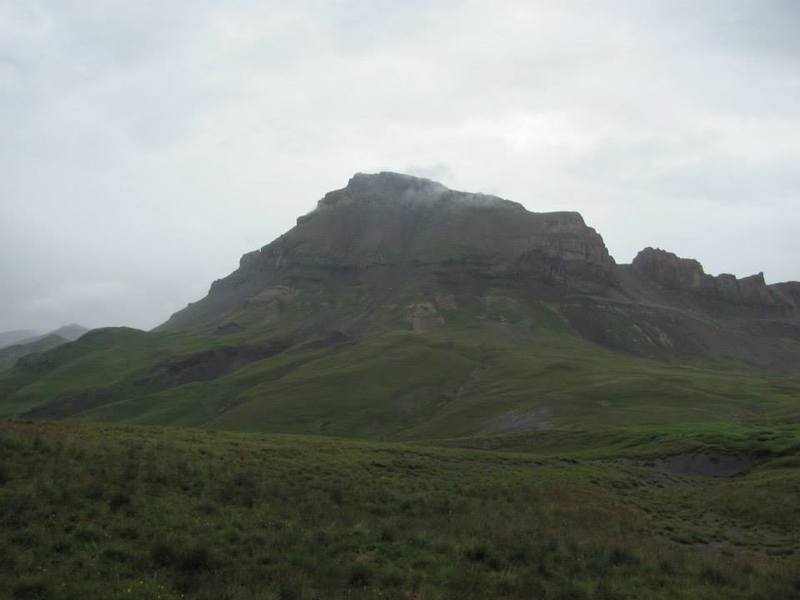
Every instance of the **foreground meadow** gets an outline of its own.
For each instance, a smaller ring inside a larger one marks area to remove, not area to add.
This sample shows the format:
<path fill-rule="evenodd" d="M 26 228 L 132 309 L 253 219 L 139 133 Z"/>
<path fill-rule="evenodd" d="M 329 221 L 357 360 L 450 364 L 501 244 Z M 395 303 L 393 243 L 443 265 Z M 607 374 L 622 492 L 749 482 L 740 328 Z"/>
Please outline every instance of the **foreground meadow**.
<path fill-rule="evenodd" d="M 787 428 L 731 433 L 709 431 L 695 437 L 664 434 L 663 450 L 674 456 L 681 442 L 694 453 L 708 451 L 712 462 L 733 453 L 742 460 L 741 473 L 725 479 L 669 471 L 650 432 L 598 436 L 589 440 L 552 437 L 541 447 L 516 439 L 505 440 L 515 448 L 477 449 L 154 427 L 12 421 L 0 421 L 0 597 L 18 599 L 121 598 L 295 599 L 326 598 L 397 598 L 620 599 L 627 598 L 788 599 L 800 596 L 800 466 L 796 431 Z M 446 445 L 491 445 L 485 440 L 466 440 Z"/>

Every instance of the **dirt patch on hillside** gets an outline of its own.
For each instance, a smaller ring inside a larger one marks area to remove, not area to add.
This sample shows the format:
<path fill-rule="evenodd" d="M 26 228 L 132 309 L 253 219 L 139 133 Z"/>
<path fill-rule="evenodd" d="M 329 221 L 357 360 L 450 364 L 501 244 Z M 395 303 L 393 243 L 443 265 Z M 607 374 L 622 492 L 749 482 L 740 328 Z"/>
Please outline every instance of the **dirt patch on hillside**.
<path fill-rule="evenodd" d="M 202 351 L 171 359 L 156 366 L 145 376 L 136 381 L 137 385 L 165 388 L 201 381 L 210 381 L 226 375 L 251 363 L 277 355 L 290 347 L 291 343 L 288 339 L 264 343 L 260 345 L 225 346 Z"/>
<path fill-rule="evenodd" d="M 485 428 L 481 433 L 488 434 L 507 433 L 524 431 L 545 429 L 551 427 L 551 418 L 554 412 L 548 407 L 539 407 L 534 409 L 524 410 L 511 410 L 501 415 Z"/>
<path fill-rule="evenodd" d="M 110 388 L 101 388 L 103 387 L 63 393 L 54 400 L 21 414 L 24 418 L 49 420 L 67 418 L 107 403 L 112 400 L 112 392 Z"/>
<path fill-rule="evenodd" d="M 671 473 L 683 475 L 693 475 L 724 479 L 747 471 L 751 465 L 747 459 L 739 455 L 708 451 L 693 453 L 683 453 L 647 461 L 644 465 Z"/>
<path fill-rule="evenodd" d="M 21 421 L 8 418 L 0 419 L 0 432 L 27 433 L 37 433 L 43 430 L 42 425 L 38 423 L 34 424 L 30 421 Z"/>
<path fill-rule="evenodd" d="M 429 302 L 422 302 L 420 303 L 412 304 L 405 306 L 405 316 L 407 321 L 411 324 L 412 330 L 416 333 L 426 333 L 444 325 L 444 319 L 439 313 L 433 304 Z"/>
<path fill-rule="evenodd" d="M 353 338 L 352 338 L 340 331 L 332 331 L 322 337 L 318 337 L 302 344 L 299 349 L 306 350 L 320 350 L 354 342 Z"/>

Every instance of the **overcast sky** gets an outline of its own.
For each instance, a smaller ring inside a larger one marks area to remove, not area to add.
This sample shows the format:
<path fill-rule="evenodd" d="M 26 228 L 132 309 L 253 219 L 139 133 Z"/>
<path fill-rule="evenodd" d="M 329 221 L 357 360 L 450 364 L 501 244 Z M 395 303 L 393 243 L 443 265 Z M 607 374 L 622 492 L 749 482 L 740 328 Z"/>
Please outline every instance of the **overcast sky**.
<path fill-rule="evenodd" d="M 89 326 L 128 325 L 149 329 L 206 292 L 211 281 L 236 269 L 240 254 L 263 245 L 291 227 L 326 191 L 343 187 L 355 171 L 392 170 L 427 176 L 456 189 L 492 193 L 523 203 L 530 211 L 577 210 L 601 233 L 617 262 L 628 262 L 648 244 L 701 260 L 708 273 L 731 272 L 741 276 L 764 270 L 768 282 L 800 278 L 800 2 L 792 0 L 536 1 L 260 1 L 0 0 L 0 329 L 51 328 L 73 320 Z"/>

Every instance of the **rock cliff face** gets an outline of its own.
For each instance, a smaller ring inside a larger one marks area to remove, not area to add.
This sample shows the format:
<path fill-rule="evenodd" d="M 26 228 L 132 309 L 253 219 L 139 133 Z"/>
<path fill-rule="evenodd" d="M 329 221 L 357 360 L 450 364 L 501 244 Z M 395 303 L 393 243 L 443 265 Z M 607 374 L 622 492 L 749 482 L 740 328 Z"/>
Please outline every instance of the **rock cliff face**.
<path fill-rule="evenodd" d="M 788 304 L 793 304 L 796 309 L 800 311 L 800 282 L 796 282 L 786 282 L 774 284 L 768 287 L 773 291 Z"/>
<path fill-rule="evenodd" d="M 698 261 L 679 257 L 672 253 L 662 250 L 649 247 L 638 253 L 632 264 L 633 270 L 639 275 L 666 289 L 687 292 L 711 299 L 728 303 L 747 306 L 792 310 L 796 308 L 796 302 L 792 293 L 795 288 L 790 284 L 778 284 L 778 286 L 767 286 L 762 273 L 739 279 L 729 274 L 714 276 L 705 273 L 702 266 Z"/>
<path fill-rule="evenodd" d="M 174 315 L 161 329 L 177 331 L 201 327 L 219 336 L 272 327 L 298 342 L 338 330 L 355 339 L 389 327 L 407 327 L 422 335 L 447 326 L 447 312 L 457 311 L 471 323 L 487 323 L 486 298 L 505 297 L 503 311 L 523 315 L 532 302 L 547 305 L 574 333 L 606 348 L 659 358 L 701 357 L 743 361 L 754 365 L 791 368 L 800 358 L 800 283 L 767 285 L 762 274 L 738 279 L 732 275 L 709 276 L 699 262 L 651 247 L 640 252 L 631 265 L 616 265 L 599 234 L 576 212 L 533 213 L 519 204 L 493 196 L 454 191 L 429 180 L 392 173 L 356 174 L 344 188 L 326 194 L 292 229 L 261 249 L 243 255 L 238 270 L 213 283 L 207 297 Z"/>
<path fill-rule="evenodd" d="M 519 204 L 492 196 L 452 191 L 433 181 L 392 173 L 382 173 L 375 175 L 356 174 L 345 188 L 326 194 L 314 211 L 298 219 L 296 227 L 266 246 L 242 257 L 239 270 L 227 278 L 214 283 L 211 293 L 218 293 L 267 276 L 296 275 L 302 271 L 314 273 L 401 267 L 432 271 L 463 271 L 481 277 L 522 277 L 571 286 L 613 285 L 615 265 L 598 233 L 585 224 L 581 216 L 575 212 L 531 213 Z"/>
<path fill-rule="evenodd" d="M 672 253 L 659 249 L 648 247 L 638 253 L 632 264 L 635 270 L 641 274 L 662 285 L 672 288 L 698 290 L 703 286 L 706 276 L 700 263 L 696 260 L 681 258 Z"/>

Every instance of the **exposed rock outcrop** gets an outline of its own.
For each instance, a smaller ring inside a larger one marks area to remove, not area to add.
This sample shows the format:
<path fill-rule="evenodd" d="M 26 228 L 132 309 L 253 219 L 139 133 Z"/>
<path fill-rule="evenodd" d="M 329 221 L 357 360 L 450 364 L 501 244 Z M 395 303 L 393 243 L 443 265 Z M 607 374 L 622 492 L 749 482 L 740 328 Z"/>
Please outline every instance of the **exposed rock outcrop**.
<path fill-rule="evenodd" d="M 714 276 L 705 273 L 703 267 L 697 260 L 681 258 L 672 253 L 662 250 L 649 247 L 638 253 L 632 264 L 633 271 L 667 289 L 689 292 L 730 303 L 736 304 L 791 309 L 796 305 L 792 295 L 793 287 L 789 284 L 781 284 L 785 287 L 767 286 L 763 273 L 739 279 L 729 274 Z"/>
<path fill-rule="evenodd" d="M 788 304 L 793 304 L 797 310 L 800 310 L 800 282 L 793 281 L 774 284 L 768 287 Z"/>
<path fill-rule="evenodd" d="M 517 203 L 492 196 L 454 191 L 429 180 L 392 173 L 381 173 L 376 175 L 356 174 L 345 188 L 326 194 L 314 211 L 298 219 L 297 226 L 270 244 L 241 258 L 239 270 L 226 279 L 215 282 L 212 292 L 236 285 L 263 272 L 305 268 L 338 270 L 355 268 L 433 266 L 468 269 L 492 276 L 519 274 L 565 283 L 598 282 L 609 284 L 613 281 L 614 264 L 600 236 L 576 212 L 532 213 Z"/>
<path fill-rule="evenodd" d="M 145 387 L 164 388 L 199 381 L 211 381 L 254 362 L 279 354 L 288 348 L 292 343 L 282 340 L 267 343 L 262 345 L 226 346 L 200 351 L 184 356 L 172 359 L 156 366 L 153 370 L 138 380 L 137 384 Z"/>
<path fill-rule="evenodd" d="M 525 303 L 546 303 L 579 336 L 613 350 L 668 360 L 698 357 L 738 361 L 761 367 L 791 369 L 800 359 L 800 283 L 767 285 L 761 273 L 748 277 L 706 274 L 699 261 L 654 248 L 642 249 L 631 265 L 616 265 L 600 236 L 577 212 L 533 213 L 519 204 L 495 196 L 455 191 L 429 180 L 394 173 L 356 174 L 344 188 L 325 194 L 314 210 L 298 219 L 295 227 L 269 244 L 242 257 L 237 271 L 213 283 L 207 297 L 174 315 L 161 329 L 178 331 L 204 328 L 218 336 L 242 327 L 290 332 L 300 344 L 334 329 L 354 340 L 387 327 L 410 328 L 423 336 L 465 318 L 489 326 L 480 316 L 489 309 L 476 299 L 498 296 L 510 300 L 494 313 L 501 324 L 529 310 Z M 522 319 L 535 330 L 537 319 Z M 509 335 L 514 327 L 502 327 L 502 335 Z"/>

